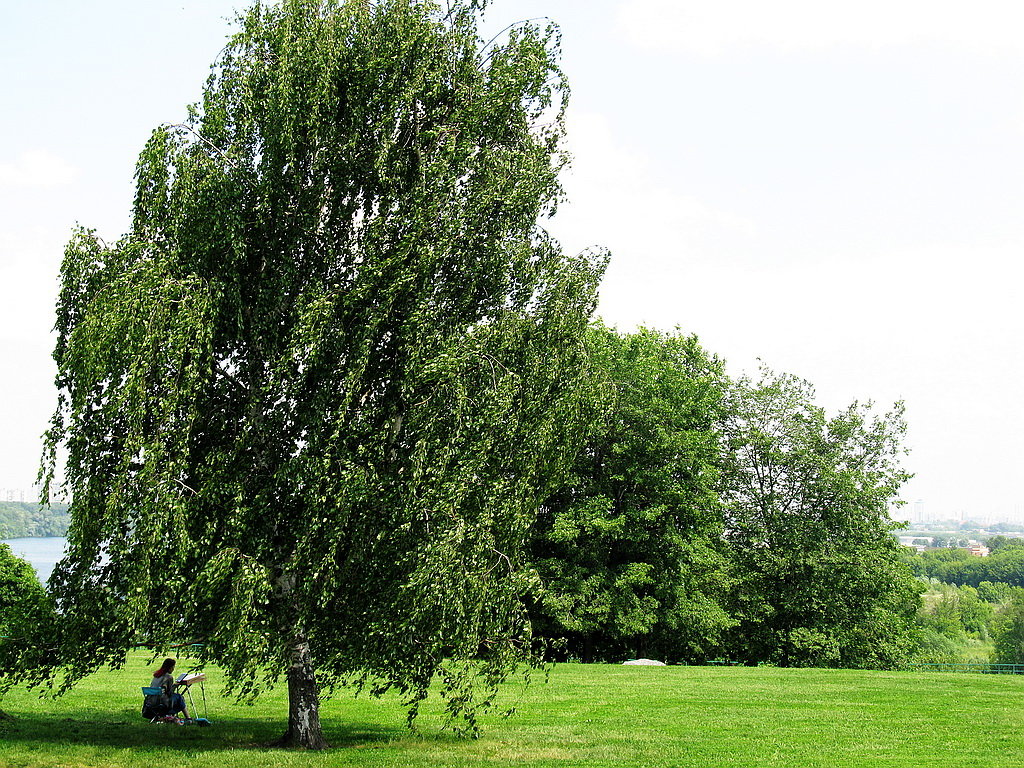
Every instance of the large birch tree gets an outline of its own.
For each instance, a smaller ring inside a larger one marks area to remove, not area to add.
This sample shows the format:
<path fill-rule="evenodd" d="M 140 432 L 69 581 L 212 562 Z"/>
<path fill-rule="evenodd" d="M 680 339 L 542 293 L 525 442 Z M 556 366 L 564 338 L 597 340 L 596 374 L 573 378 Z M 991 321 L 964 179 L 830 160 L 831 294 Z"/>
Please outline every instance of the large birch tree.
<path fill-rule="evenodd" d="M 323 747 L 318 697 L 344 683 L 403 692 L 413 715 L 436 674 L 455 721 L 470 729 L 504 674 L 530 654 L 530 635 L 521 600 L 531 581 L 521 552 L 533 515 L 572 452 L 585 357 L 583 339 L 604 257 L 566 257 L 538 223 L 558 203 L 566 85 L 557 63 L 557 29 L 522 23 L 487 44 L 477 34 L 481 2 L 411 0 L 284 0 L 279 6 L 253 6 L 215 64 L 201 100 L 183 124 L 158 127 L 139 158 L 132 230 L 113 245 L 84 229 L 71 239 L 63 265 L 57 327 L 59 404 L 49 432 L 49 468 L 66 449 L 65 485 L 73 501 L 68 554 L 49 582 L 62 616 L 34 679 L 122 664 L 130 644 L 200 640 L 203 660 L 218 661 L 243 697 L 286 679 L 291 703 L 283 744 Z"/>

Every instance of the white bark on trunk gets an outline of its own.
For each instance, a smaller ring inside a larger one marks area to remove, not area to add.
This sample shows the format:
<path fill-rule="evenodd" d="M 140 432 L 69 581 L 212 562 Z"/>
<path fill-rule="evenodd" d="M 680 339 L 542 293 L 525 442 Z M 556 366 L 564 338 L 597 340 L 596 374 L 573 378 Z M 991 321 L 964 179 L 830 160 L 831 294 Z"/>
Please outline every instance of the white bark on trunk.
<path fill-rule="evenodd" d="M 289 694 L 289 718 L 288 729 L 282 740 L 282 745 L 315 750 L 323 749 L 328 746 L 323 736 L 319 715 L 319 699 L 314 668 L 311 659 L 309 644 L 302 633 L 296 633 L 291 648 L 291 664 L 287 674 Z"/>
<path fill-rule="evenodd" d="M 276 744 L 281 746 L 315 750 L 326 749 L 328 745 L 323 736 L 319 715 L 319 695 L 309 642 L 301 625 L 294 628 L 289 647 L 290 665 L 287 672 L 289 699 L 288 729 Z M 296 615 L 300 615 L 294 592 L 295 579 L 293 575 L 285 574 L 278 579 L 277 585 L 285 604 L 291 603 Z"/>

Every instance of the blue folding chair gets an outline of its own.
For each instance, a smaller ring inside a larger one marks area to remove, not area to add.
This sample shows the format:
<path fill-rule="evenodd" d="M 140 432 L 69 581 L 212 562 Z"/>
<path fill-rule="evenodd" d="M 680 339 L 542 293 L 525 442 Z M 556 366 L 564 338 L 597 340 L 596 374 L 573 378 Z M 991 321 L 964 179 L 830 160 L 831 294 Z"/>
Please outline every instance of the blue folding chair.
<path fill-rule="evenodd" d="M 144 698 L 142 709 L 142 717 L 153 722 L 159 718 L 168 714 L 168 708 L 162 701 L 162 689 L 158 687 L 149 687 L 145 686 L 141 688 Z"/>

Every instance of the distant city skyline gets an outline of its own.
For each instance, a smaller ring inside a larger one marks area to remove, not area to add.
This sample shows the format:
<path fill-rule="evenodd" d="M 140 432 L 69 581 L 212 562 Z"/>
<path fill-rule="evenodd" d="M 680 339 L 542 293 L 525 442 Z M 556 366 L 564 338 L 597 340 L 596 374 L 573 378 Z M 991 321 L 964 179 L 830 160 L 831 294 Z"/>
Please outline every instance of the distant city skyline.
<path fill-rule="evenodd" d="M 1010 505 L 1010 511 L 960 509 L 951 514 L 947 512 L 932 513 L 928 508 L 926 501 L 921 498 L 894 511 L 892 517 L 896 520 L 905 520 L 909 523 L 970 522 L 975 522 L 986 525 L 1001 523 L 1019 524 L 1024 522 L 1024 508 L 1019 505 Z"/>
<path fill-rule="evenodd" d="M 13 488 L 4 488 L 0 487 L 0 501 L 12 502 L 31 503 L 38 502 L 39 500 L 41 489 L 39 485 L 33 485 L 27 488 L 23 487 Z"/>

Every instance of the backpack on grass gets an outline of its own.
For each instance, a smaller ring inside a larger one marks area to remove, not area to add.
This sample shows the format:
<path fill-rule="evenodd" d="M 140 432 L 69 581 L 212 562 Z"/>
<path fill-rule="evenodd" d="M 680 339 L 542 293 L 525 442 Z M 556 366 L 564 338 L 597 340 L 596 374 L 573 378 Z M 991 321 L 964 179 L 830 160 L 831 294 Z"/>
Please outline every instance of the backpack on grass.
<path fill-rule="evenodd" d="M 159 717 L 167 715 L 169 711 L 169 706 L 161 688 L 143 687 L 142 692 L 144 696 L 143 704 L 141 713 L 143 718 L 151 721 Z"/>

